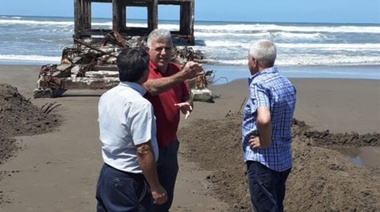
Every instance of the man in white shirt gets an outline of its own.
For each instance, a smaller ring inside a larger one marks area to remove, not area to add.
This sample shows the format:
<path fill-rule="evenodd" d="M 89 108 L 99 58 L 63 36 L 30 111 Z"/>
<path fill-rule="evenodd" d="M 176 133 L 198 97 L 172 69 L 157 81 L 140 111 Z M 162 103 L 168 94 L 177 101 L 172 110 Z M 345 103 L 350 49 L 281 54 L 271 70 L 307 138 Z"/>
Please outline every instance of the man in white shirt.
<path fill-rule="evenodd" d="M 148 79 L 148 73 L 149 55 L 144 48 L 129 48 L 121 51 L 117 58 L 117 64 L 120 82 L 117 86 L 104 93 L 99 100 L 98 110 L 99 116 L 98 120 L 99 124 L 100 140 L 102 144 L 102 155 L 104 163 L 99 175 L 96 194 L 97 203 L 97 211 L 152 211 L 152 204 L 164 204 L 167 200 L 167 195 L 166 191 L 160 184 L 156 169 L 156 161 L 158 158 L 158 149 L 156 137 L 156 123 L 153 108 L 150 102 L 143 97 L 146 91 L 141 85 Z"/>

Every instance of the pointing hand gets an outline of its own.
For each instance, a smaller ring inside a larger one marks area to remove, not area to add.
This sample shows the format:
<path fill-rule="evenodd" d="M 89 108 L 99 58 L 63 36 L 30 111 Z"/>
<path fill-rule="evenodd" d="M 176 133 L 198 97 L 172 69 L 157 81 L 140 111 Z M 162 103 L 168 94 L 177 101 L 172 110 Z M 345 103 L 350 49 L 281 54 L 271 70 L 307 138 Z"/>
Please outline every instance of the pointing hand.
<path fill-rule="evenodd" d="M 184 115 L 185 113 L 185 119 L 187 119 L 189 117 L 192 110 L 192 107 L 189 102 L 183 102 L 179 103 L 173 104 L 178 107 L 179 107 L 179 108 Z"/>

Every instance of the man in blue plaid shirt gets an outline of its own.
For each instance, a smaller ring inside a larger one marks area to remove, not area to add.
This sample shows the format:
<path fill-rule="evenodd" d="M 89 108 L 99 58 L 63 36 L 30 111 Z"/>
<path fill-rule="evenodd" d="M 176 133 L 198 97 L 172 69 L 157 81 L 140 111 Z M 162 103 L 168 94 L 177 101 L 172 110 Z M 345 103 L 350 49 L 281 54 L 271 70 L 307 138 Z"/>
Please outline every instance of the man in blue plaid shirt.
<path fill-rule="evenodd" d="M 288 79 L 280 75 L 277 69 L 274 65 L 276 57 L 276 47 L 271 41 L 265 40 L 259 40 L 251 45 L 248 56 L 248 65 L 251 75 L 248 80 L 249 84 L 249 95 L 244 110 L 244 116 L 242 124 L 242 139 L 244 156 L 244 160 L 247 166 L 247 177 L 252 204 L 256 212 L 265 211 L 283 211 L 283 202 L 285 195 L 285 184 L 292 167 L 292 161 L 291 144 L 292 140 L 291 129 L 292 122 L 296 101 L 296 89 Z"/>

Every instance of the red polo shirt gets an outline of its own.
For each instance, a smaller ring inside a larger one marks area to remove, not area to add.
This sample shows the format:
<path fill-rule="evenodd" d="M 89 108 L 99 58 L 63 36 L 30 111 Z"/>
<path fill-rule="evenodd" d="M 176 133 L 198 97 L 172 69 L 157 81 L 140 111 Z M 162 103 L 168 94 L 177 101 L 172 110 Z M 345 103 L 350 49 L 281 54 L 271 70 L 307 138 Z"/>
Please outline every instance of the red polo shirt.
<path fill-rule="evenodd" d="M 183 82 L 164 92 L 154 96 L 147 92 L 145 96 L 152 104 L 154 108 L 154 113 L 156 117 L 157 129 L 157 139 L 159 147 L 165 147 L 177 139 L 176 135 L 180 119 L 180 111 L 178 107 L 173 104 L 177 103 L 181 103 L 184 98 L 188 98 L 190 94 L 190 90 L 189 86 L 187 82 Z M 150 61 L 149 66 L 149 79 L 156 79 L 161 78 L 166 76 L 170 76 L 180 71 L 181 69 L 179 65 L 173 63 L 169 63 L 165 75 L 162 74 L 155 65 L 155 64 Z"/>

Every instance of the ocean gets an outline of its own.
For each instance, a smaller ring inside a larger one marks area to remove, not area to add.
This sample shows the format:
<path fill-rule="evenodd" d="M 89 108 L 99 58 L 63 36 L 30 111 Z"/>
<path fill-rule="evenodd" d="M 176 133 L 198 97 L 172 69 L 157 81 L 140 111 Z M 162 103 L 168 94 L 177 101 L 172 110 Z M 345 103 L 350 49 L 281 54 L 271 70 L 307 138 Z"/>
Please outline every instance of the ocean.
<path fill-rule="evenodd" d="M 279 23 L 225 22 L 195 21 L 194 29 L 195 43 L 193 48 L 204 53 L 206 62 L 204 66 L 205 70 L 214 70 L 216 83 L 224 83 L 235 79 L 249 77 L 247 66 L 247 54 L 251 42 L 260 39 L 269 39 L 276 43 L 278 54 L 276 64 L 279 68 L 280 72 L 289 77 L 312 78 L 343 78 L 366 79 L 380 79 L 380 24 L 343 24 Z M 17 16 L 0 16 L 0 65 L 32 65 L 59 64 L 63 48 L 72 46 L 74 26 L 73 18 L 67 17 L 39 17 Z M 111 29 L 112 20 L 101 18 L 93 18 L 92 23 L 92 29 Z M 178 30 L 179 26 L 178 21 L 159 21 L 158 27 L 170 30 Z M 146 20 L 127 20 L 127 25 L 133 27 L 146 27 Z"/>

